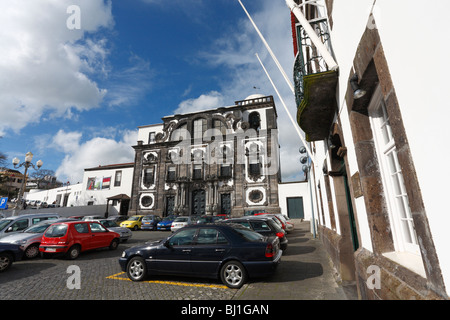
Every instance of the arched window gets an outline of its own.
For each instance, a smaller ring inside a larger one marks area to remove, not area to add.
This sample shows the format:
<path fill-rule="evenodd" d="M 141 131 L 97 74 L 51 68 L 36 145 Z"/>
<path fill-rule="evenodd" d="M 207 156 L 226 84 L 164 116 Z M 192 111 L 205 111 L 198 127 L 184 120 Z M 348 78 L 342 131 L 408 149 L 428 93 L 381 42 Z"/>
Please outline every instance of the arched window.
<path fill-rule="evenodd" d="M 183 140 L 187 139 L 188 134 L 187 129 L 187 124 L 182 124 L 172 132 L 171 139 L 171 141 L 176 141 Z"/>
<path fill-rule="evenodd" d="M 200 118 L 193 121 L 193 138 L 196 139 L 202 139 L 203 137 L 203 135 L 207 128 L 207 120 L 202 118 Z"/>
<path fill-rule="evenodd" d="M 260 129 L 260 122 L 261 124 L 260 118 L 260 114 L 256 111 L 249 114 L 249 122 L 250 128 L 251 128 L 257 131 Z"/>
<path fill-rule="evenodd" d="M 213 121 L 213 127 L 221 132 L 222 135 L 224 135 L 226 134 L 226 130 L 227 128 L 225 123 L 220 120 L 216 119 L 214 120 Z"/>

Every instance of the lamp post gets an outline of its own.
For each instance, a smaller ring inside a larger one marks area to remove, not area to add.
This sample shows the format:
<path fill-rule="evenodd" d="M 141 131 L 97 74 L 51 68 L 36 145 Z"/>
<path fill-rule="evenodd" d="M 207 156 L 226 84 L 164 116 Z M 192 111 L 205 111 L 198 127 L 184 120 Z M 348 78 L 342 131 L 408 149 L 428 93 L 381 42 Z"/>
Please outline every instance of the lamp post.
<path fill-rule="evenodd" d="M 16 156 L 12 161 L 15 169 L 19 168 L 23 166 L 25 167 L 24 175 L 24 179 L 22 181 L 21 187 L 19 192 L 18 199 L 14 208 L 12 215 L 15 216 L 16 214 L 17 205 L 22 205 L 22 200 L 23 194 L 25 190 L 25 183 L 27 175 L 28 168 L 31 166 L 33 169 L 38 170 L 43 164 L 42 160 L 39 160 L 36 162 L 36 166 L 31 162 L 33 158 L 33 154 L 31 152 L 27 152 L 25 156 L 25 161 L 21 163 L 20 162 L 20 161 Z"/>
<path fill-rule="evenodd" d="M 307 150 L 305 146 L 301 146 L 303 147 L 300 147 L 299 152 L 301 154 L 300 161 L 301 165 L 302 163 L 302 170 L 304 173 L 309 186 L 311 206 L 311 212 L 312 216 L 311 223 L 311 228 L 313 233 L 313 237 L 316 238 L 316 227 L 314 210 L 313 197 L 313 192 L 312 185 L 314 177 L 312 177 L 311 172 L 311 163 L 309 158 L 308 157 Z"/>

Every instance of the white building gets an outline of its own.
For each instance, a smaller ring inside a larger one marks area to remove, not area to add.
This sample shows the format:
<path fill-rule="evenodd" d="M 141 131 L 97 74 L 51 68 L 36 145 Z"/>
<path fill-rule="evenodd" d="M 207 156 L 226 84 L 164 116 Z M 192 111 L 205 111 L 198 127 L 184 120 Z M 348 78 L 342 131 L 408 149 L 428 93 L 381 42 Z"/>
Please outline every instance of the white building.
<path fill-rule="evenodd" d="M 126 163 L 124 164 L 117 164 L 100 166 L 92 168 L 88 168 L 84 170 L 83 182 L 78 184 L 65 186 L 48 190 L 31 192 L 26 195 L 26 200 L 39 200 L 48 204 L 55 204 L 61 207 L 71 207 L 108 205 L 119 213 L 127 215 L 134 167 L 134 163 Z M 107 198 L 112 198 L 109 202 Z"/>
<path fill-rule="evenodd" d="M 450 282 L 450 251 L 448 247 L 448 229 L 450 218 L 446 211 L 447 182 L 450 175 L 436 160 L 444 161 L 449 153 L 446 144 L 447 137 L 444 133 L 450 114 L 447 84 L 450 65 L 446 62 L 449 45 L 444 39 L 448 28 L 446 16 L 450 6 L 446 1 L 435 1 L 425 4 L 419 1 L 389 0 L 309 1 L 305 7 L 302 0 L 295 0 L 305 17 L 321 36 L 339 67 L 339 72 L 333 72 L 324 64 L 314 71 L 308 68 L 318 66 L 323 60 L 305 67 L 310 61 L 297 58 L 312 48 L 299 19 L 293 18 L 294 51 L 297 56 L 294 72 L 299 100 L 298 122 L 309 138 L 311 148 L 314 152 L 315 193 L 318 213 L 315 217 L 319 234 L 343 280 L 357 280 L 360 295 L 364 299 L 447 299 Z M 329 90 L 328 108 L 316 108 L 313 88 L 319 90 Z M 357 84 L 366 94 L 358 98 L 354 95 Z M 429 19 L 423 20 L 426 9 L 433 12 Z"/>

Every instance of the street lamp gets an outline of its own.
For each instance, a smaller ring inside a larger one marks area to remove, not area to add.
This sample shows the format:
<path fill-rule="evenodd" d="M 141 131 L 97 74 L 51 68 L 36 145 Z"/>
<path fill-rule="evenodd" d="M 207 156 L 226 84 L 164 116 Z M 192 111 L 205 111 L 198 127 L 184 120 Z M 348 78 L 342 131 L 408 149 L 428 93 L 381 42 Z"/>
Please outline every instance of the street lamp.
<path fill-rule="evenodd" d="M 38 170 L 43 164 L 42 160 L 38 160 L 36 163 L 36 166 L 31 162 L 33 158 L 33 154 L 31 152 L 27 152 L 25 156 L 25 161 L 21 164 L 20 161 L 16 156 L 12 161 L 15 169 L 19 168 L 23 166 L 25 167 L 24 176 L 19 193 L 18 199 L 14 208 L 13 215 L 14 217 L 15 213 L 15 209 L 17 208 L 17 204 L 21 204 L 23 195 L 25 188 L 25 183 L 27 175 L 28 168 L 31 166 L 33 169 Z"/>

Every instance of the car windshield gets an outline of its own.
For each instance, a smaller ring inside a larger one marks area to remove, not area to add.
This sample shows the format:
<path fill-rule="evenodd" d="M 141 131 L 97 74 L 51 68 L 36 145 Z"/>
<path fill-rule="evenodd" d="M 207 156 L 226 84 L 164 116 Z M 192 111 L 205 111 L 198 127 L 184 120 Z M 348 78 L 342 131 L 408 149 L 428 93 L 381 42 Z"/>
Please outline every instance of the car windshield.
<path fill-rule="evenodd" d="M 144 221 L 151 221 L 155 218 L 152 216 L 146 216 L 141 220 Z"/>
<path fill-rule="evenodd" d="M 65 235 L 67 231 L 68 227 L 68 225 L 64 224 L 57 224 L 55 225 L 51 225 L 47 230 L 45 234 L 45 237 L 55 238 L 56 237 L 61 237 Z"/>
<path fill-rule="evenodd" d="M 42 223 L 44 224 L 40 224 L 34 225 L 29 227 L 22 232 L 26 233 L 41 233 L 45 232 L 45 230 L 53 223 Z"/>
<path fill-rule="evenodd" d="M 10 219 L 4 219 L 0 220 L 0 231 L 4 229 L 12 220 Z"/>
<path fill-rule="evenodd" d="M 173 221 L 176 222 L 188 222 L 188 218 L 186 217 L 180 217 L 178 218 L 177 218 Z"/>
<path fill-rule="evenodd" d="M 128 219 L 130 221 L 138 221 L 140 217 L 138 216 L 133 216 Z"/>
<path fill-rule="evenodd" d="M 236 233 L 237 233 L 243 238 L 247 241 L 252 242 L 257 242 L 261 241 L 264 237 L 260 234 L 244 227 L 240 228 L 233 228 Z"/>
<path fill-rule="evenodd" d="M 173 219 L 168 217 L 165 218 L 161 221 L 166 222 L 173 221 Z"/>

